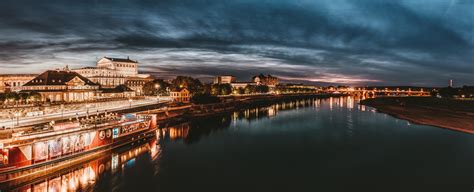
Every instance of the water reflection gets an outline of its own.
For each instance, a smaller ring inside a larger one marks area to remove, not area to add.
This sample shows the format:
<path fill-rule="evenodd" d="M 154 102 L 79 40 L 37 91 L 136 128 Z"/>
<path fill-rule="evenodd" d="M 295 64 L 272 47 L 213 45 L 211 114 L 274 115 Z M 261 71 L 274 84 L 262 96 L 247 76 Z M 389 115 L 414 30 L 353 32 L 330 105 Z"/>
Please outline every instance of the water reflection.
<path fill-rule="evenodd" d="M 22 184 L 22 186 L 11 189 L 11 191 L 26 192 L 48 192 L 71 191 L 76 191 L 91 190 L 94 186 L 104 175 L 113 174 L 133 165 L 135 158 L 143 154 L 149 154 L 151 159 L 156 159 L 160 152 L 160 147 L 157 143 L 157 139 L 153 139 L 134 147 L 128 147 L 109 153 L 109 154 L 75 167 L 63 171 L 35 181 L 32 181 L 26 184 Z"/>
<path fill-rule="evenodd" d="M 243 121 L 251 122 L 260 119 L 272 118 L 277 116 L 281 112 L 295 110 L 302 108 L 311 107 L 315 109 L 325 109 L 329 108 L 330 110 L 343 109 L 353 109 L 357 105 L 357 110 L 365 110 L 365 106 L 362 108 L 357 104 L 361 98 L 346 96 L 348 97 L 317 99 L 311 99 L 299 100 L 275 103 L 270 105 L 255 107 L 240 111 L 236 111 L 227 114 L 201 118 L 197 119 L 193 119 L 186 122 L 176 122 L 159 125 L 160 129 L 159 133 L 163 142 L 183 140 L 185 144 L 191 144 L 198 141 L 203 137 L 221 129 L 229 128 L 231 124 L 235 127 L 235 123 Z M 352 116 L 348 114 L 346 122 L 349 130 L 353 129 L 353 121 Z"/>
<path fill-rule="evenodd" d="M 97 159 L 44 178 L 30 182 L 14 189 L 13 191 L 138 191 L 146 190 L 161 191 L 189 191 L 212 188 L 208 191 L 229 191 L 228 185 L 235 187 L 234 191 L 245 191 L 250 186 L 257 186 L 256 190 L 261 191 L 284 189 L 289 186 L 296 187 L 292 191 L 305 191 L 306 187 L 313 189 L 309 191 L 346 191 L 351 188 L 345 186 L 364 188 L 366 181 L 369 180 L 382 186 L 390 186 L 392 180 L 402 180 L 407 183 L 427 176 L 440 184 L 442 174 L 451 172 L 436 165 L 441 162 L 455 163 L 448 158 L 453 155 L 468 154 L 456 159 L 466 165 L 474 159 L 468 153 L 471 148 L 459 141 L 470 141 L 464 135 L 430 127 L 413 125 L 382 114 L 372 113 L 373 109 L 358 104 L 361 98 L 353 97 L 310 99 L 276 103 L 209 117 L 192 119 L 188 121 L 161 123 L 156 131 L 156 137 L 112 152 Z M 468 179 L 474 178 L 472 174 L 474 169 L 470 167 L 456 172 Z M 415 162 L 422 162 L 428 157 L 434 162 L 421 168 Z M 420 176 L 409 174 L 411 170 L 417 170 Z M 409 160 L 395 158 L 401 156 L 410 156 Z M 234 185 L 234 181 L 239 181 L 239 186 Z M 319 182 L 316 187 L 314 177 Z M 345 190 L 332 190 L 334 187 Z M 342 181 L 348 185 L 339 185 Z M 403 174 L 403 178 L 395 177 Z"/>
<path fill-rule="evenodd" d="M 234 123 L 244 121 L 250 122 L 260 119 L 277 117 L 280 112 L 286 111 L 297 110 L 301 108 L 312 107 L 316 109 L 328 108 L 331 110 L 338 108 L 353 108 L 355 104 L 358 100 L 351 97 L 343 97 L 339 98 L 315 99 L 299 100 L 275 103 L 270 105 L 261 106 L 226 114 L 194 119 L 184 122 L 172 122 L 164 124 L 159 124 L 160 128 L 156 130 L 156 137 L 138 145 L 137 144 L 117 150 L 94 160 L 39 180 L 30 182 L 12 190 L 13 191 L 41 192 L 44 191 L 73 191 L 93 189 L 95 185 L 100 184 L 101 178 L 110 179 L 110 175 L 120 174 L 127 169 L 133 169 L 138 157 L 145 154 L 153 161 L 157 159 L 161 151 L 161 147 L 165 146 L 169 143 L 178 142 L 182 142 L 187 145 L 192 144 L 215 131 L 228 128 Z M 348 128 L 347 133 L 349 136 L 353 135 L 353 126 L 351 116 L 348 116 L 347 126 Z"/>

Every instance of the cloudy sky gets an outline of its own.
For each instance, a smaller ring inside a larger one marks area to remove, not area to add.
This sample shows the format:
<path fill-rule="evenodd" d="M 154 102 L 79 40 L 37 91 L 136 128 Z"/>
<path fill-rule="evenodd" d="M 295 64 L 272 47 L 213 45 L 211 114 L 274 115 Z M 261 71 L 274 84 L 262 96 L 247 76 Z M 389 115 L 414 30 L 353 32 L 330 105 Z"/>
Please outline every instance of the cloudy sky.
<path fill-rule="evenodd" d="M 140 61 L 140 72 L 151 73 L 162 78 L 169 78 L 176 75 L 191 75 L 207 80 L 218 74 L 233 74 L 243 81 L 258 73 L 271 73 L 285 80 L 321 84 L 380 85 L 445 86 L 450 78 L 458 85 L 474 84 L 474 0 L 139 0 L 83 0 L 77 1 L 55 0 L 3 0 L 0 9 L 0 73 L 35 73 L 68 65 L 73 68 L 93 65 L 98 58 L 105 56 L 129 57 Z"/>

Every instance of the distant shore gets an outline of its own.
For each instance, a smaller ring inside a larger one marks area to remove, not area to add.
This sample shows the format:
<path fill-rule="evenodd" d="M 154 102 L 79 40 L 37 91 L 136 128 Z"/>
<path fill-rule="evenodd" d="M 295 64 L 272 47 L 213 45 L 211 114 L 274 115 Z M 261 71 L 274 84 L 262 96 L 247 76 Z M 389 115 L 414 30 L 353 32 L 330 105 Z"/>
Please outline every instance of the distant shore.
<path fill-rule="evenodd" d="M 425 125 L 429 125 L 467 133 L 474 134 L 474 101 L 447 99 L 443 99 L 428 97 L 384 97 L 380 98 L 374 98 L 361 101 L 361 104 L 376 108 L 380 112 L 388 114 L 398 118 L 407 120 L 414 123 Z"/>
<path fill-rule="evenodd" d="M 271 104 L 284 101 L 289 101 L 301 99 L 305 99 L 324 98 L 346 96 L 343 94 L 287 94 L 283 95 L 265 95 L 257 96 L 235 97 L 227 97 L 225 102 L 218 103 L 204 104 L 198 105 L 194 104 L 189 115 L 195 117 L 210 116 L 233 111 L 238 110 L 265 105 Z"/>

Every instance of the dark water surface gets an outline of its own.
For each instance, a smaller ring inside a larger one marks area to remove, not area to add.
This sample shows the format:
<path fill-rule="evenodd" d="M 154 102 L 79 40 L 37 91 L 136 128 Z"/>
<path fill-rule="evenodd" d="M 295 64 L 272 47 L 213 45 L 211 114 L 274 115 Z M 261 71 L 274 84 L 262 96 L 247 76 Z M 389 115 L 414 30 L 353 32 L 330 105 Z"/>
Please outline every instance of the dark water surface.
<path fill-rule="evenodd" d="M 281 103 L 270 106 L 176 124 L 161 125 L 162 129 L 157 138 L 114 153 L 62 174 L 26 185 L 18 190 L 33 191 L 47 190 L 110 191 L 315 191 L 457 191 L 471 192 L 474 188 L 474 135 L 466 134 L 429 126 L 416 125 L 376 112 L 371 108 L 358 105 L 356 100 L 349 97 L 309 100 Z"/>

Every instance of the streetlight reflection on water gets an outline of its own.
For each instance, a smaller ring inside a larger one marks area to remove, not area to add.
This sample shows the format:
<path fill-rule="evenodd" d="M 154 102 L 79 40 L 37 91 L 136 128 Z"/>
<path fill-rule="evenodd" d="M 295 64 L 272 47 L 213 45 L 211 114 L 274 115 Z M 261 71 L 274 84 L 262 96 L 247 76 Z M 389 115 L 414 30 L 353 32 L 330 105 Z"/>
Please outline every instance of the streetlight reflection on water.
<path fill-rule="evenodd" d="M 274 118 L 286 110 L 301 109 L 310 106 L 317 108 L 337 108 L 341 106 L 341 103 L 349 108 L 353 108 L 358 99 L 346 97 L 342 99 L 337 98 L 317 99 L 309 99 L 305 100 L 281 102 L 273 104 L 235 112 L 228 116 L 216 117 L 218 119 L 204 120 L 197 119 L 173 125 L 162 127 L 156 131 L 156 137 L 122 149 L 115 150 L 108 155 L 103 156 L 83 164 L 73 166 L 63 173 L 53 175 L 39 181 L 35 181 L 12 191 L 28 191 L 32 192 L 41 191 L 75 191 L 89 189 L 97 185 L 103 181 L 107 182 L 107 177 L 111 175 L 123 173 L 127 169 L 134 169 L 139 162 L 143 162 L 143 157 L 151 158 L 156 163 L 162 151 L 162 147 L 169 141 L 173 142 L 178 141 L 189 142 L 193 142 L 203 135 L 208 134 L 210 130 L 202 130 L 207 128 L 212 129 L 218 129 L 224 127 L 228 127 L 232 122 L 249 121 L 257 119 Z M 331 102 L 320 102 L 325 100 Z M 336 103 L 333 107 L 332 102 Z M 359 106 L 354 109 L 359 109 Z"/>
<path fill-rule="evenodd" d="M 107 172 L 115 173 L 120 170 L 124 171 L 124 165 L 134 161 L 137 157 L 148 152 L 153 160 L 160 154 L 160 147 L 158 144 L 156 139 L 152 139 L 144 143 L 143 143 L 137 147 L 131 148 L 124 152 L 113 153 L 77 166 L 79 167 L 64 172 L 59 175 L 57 174 L 33 183 L 27 184 L 15 189 L 11 190 L 12 191 L 41 192 L 74 191 L 88 189 L 94 186 L 102 176 Z"/>

